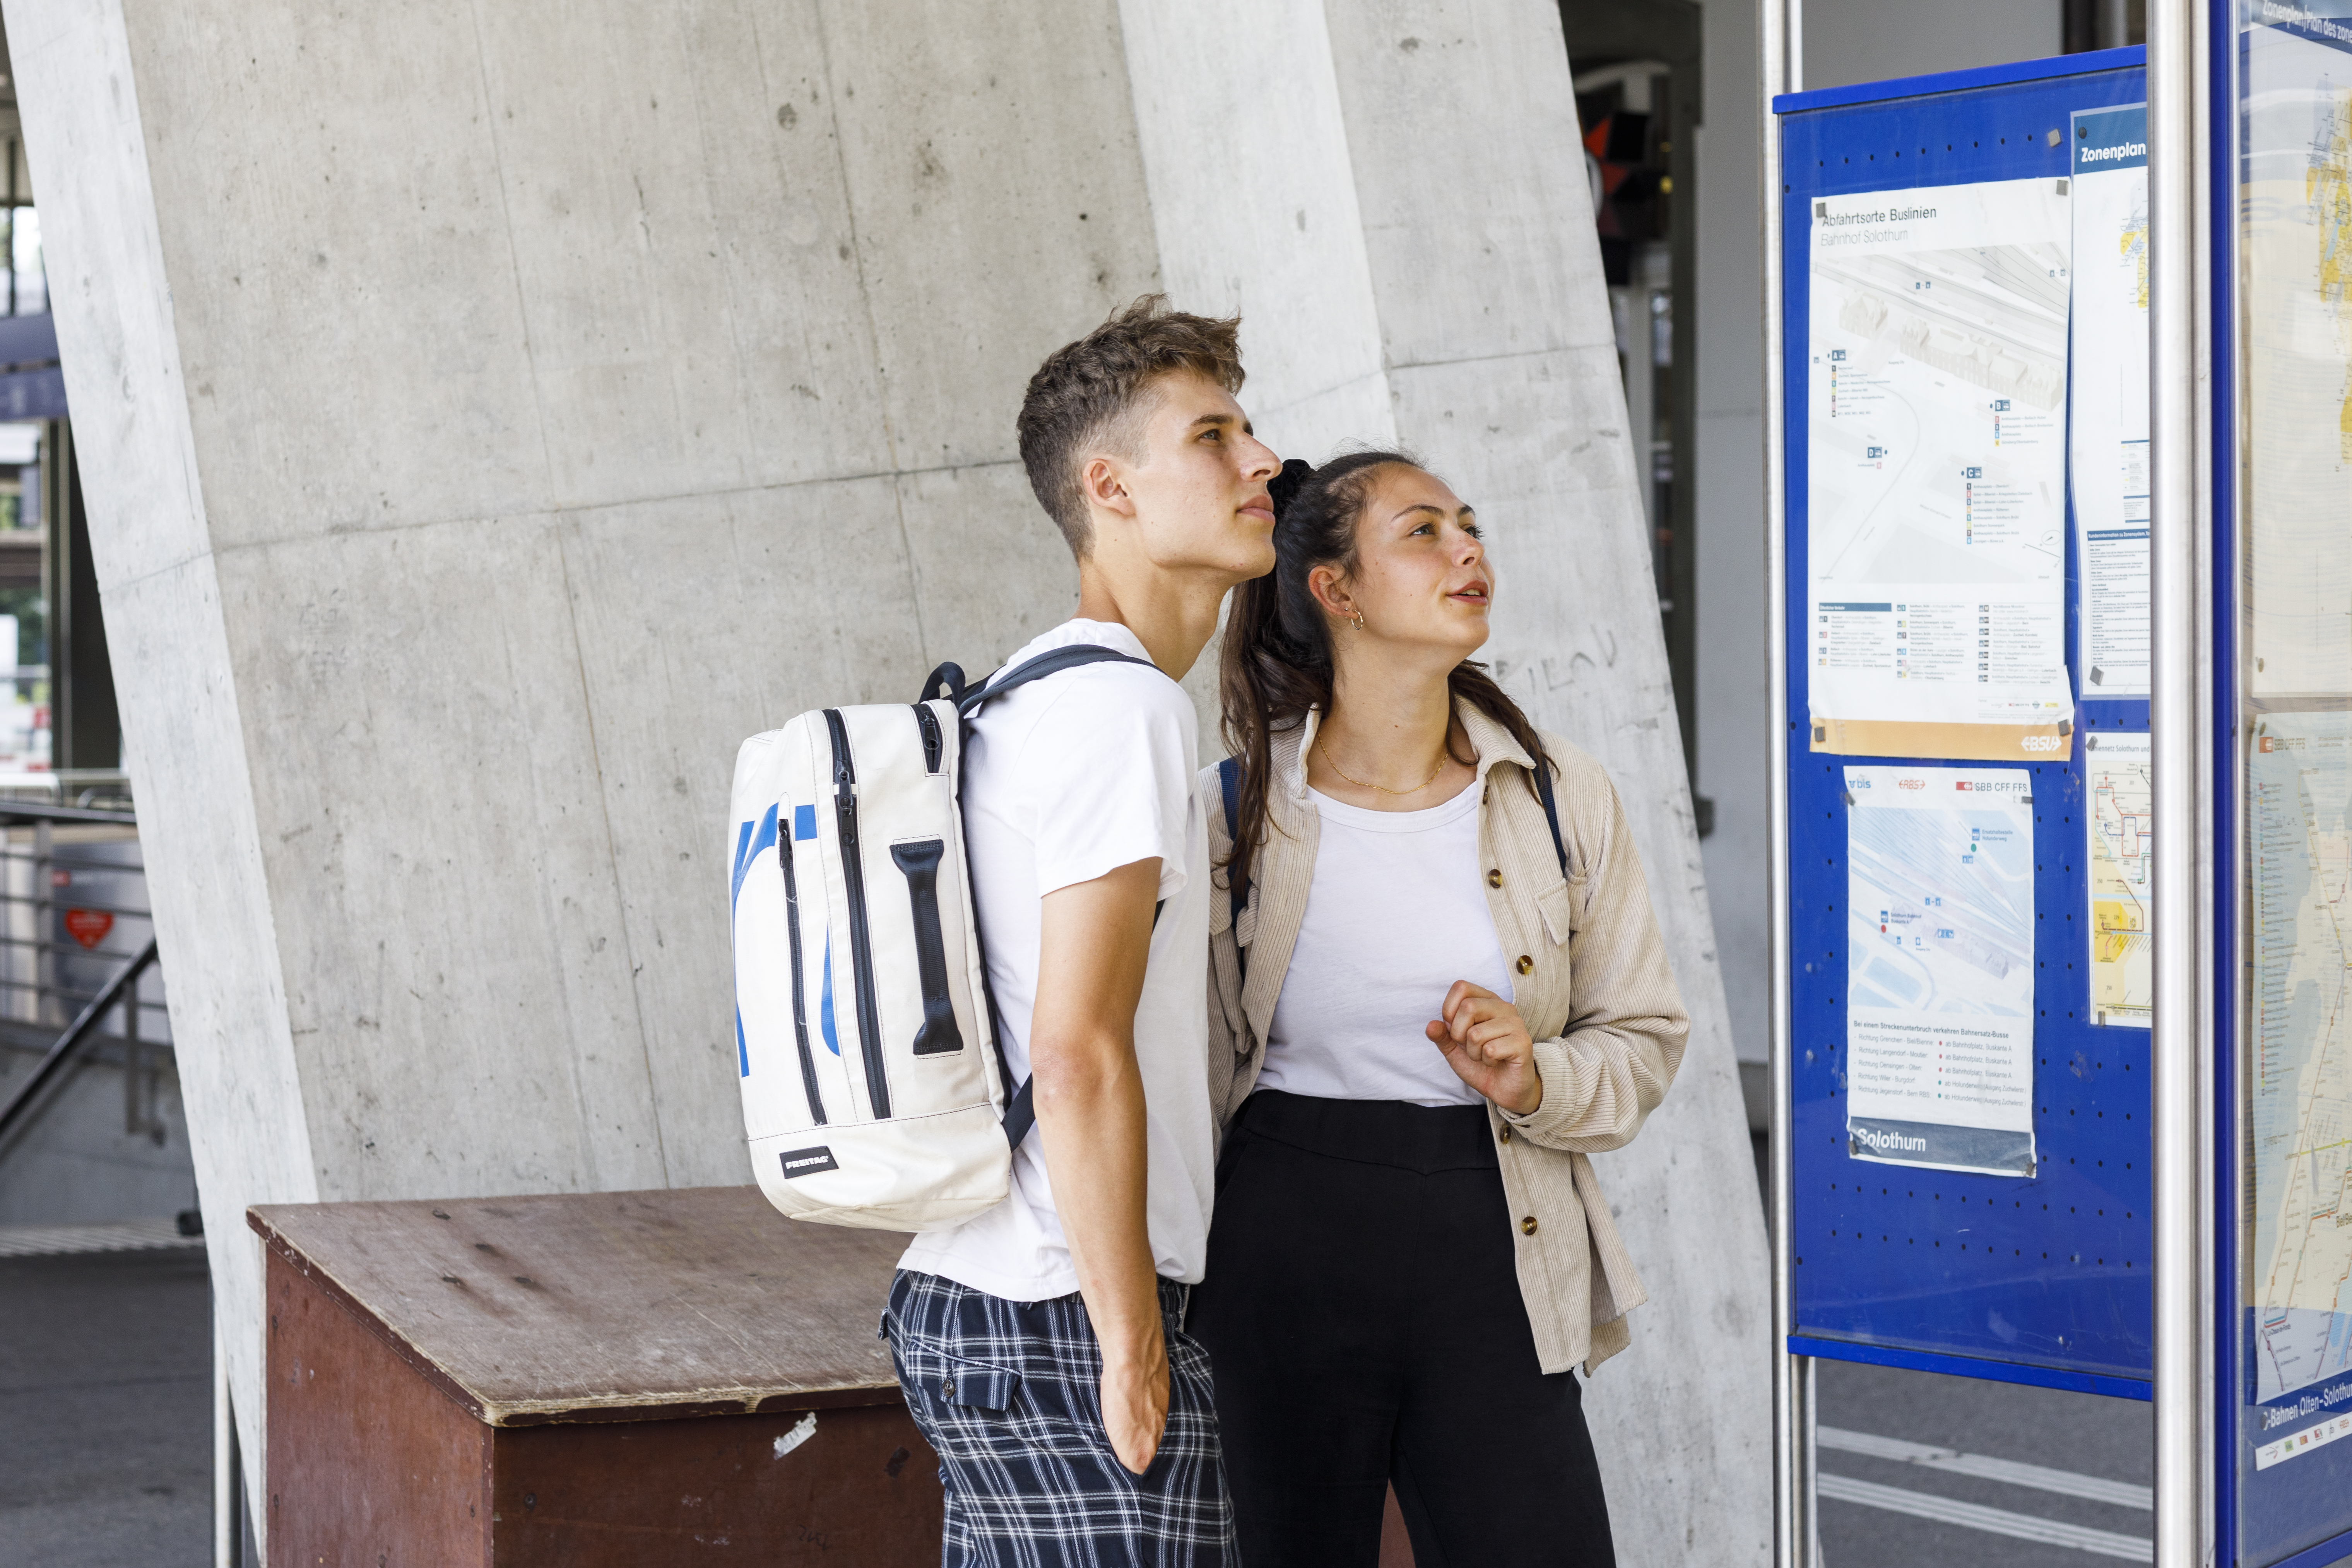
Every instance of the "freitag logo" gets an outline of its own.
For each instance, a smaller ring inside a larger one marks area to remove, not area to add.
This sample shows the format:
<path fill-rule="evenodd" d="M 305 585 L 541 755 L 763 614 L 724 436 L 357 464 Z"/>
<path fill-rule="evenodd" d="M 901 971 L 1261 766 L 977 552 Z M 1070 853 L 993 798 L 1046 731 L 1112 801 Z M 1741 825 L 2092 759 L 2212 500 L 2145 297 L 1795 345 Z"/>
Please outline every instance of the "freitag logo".
<path fill-rule="evenodd" d="M 839 1168 L 827 1145 L 785 1152 L 781 1156 L 782 1173 L 788 1180 L 821 1172 L 835 1171 Z"/>

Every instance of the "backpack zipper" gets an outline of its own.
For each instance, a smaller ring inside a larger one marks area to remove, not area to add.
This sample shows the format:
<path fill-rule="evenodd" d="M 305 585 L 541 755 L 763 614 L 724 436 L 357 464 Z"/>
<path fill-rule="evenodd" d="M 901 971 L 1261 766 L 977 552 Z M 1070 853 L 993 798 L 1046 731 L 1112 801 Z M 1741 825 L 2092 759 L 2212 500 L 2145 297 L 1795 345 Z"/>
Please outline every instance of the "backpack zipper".
<path fill-rule="evenodd" d="M 784 825 L 781 812 L 778 846 L 786 898 L 792 976 L 793 1012 L 800 1067 L 808 1104 L 814 1124 L 824 1125 L 828 1121 L 822 1101 L 806 1023 L 803 950 L 795 871 L 795 824 Z"/>
<path fill-rule="evenodd" d="M 936 774 L 940 772 L 943 752 L 943 742 L 937 718 L 926 702 L 912 705 L 922 740 L 928 774 Z"/>
<path fill-rule="evenodd" d="M 891 1112 L 877 1008 L 858 828 L 854 768 L 845 725 L 837 710 L 824 710 L 833 751 L 837 832 L 849 918 L 853 980 L 861 1047 L 872 1117 L 878 1120 L 890 1118 Z"/>

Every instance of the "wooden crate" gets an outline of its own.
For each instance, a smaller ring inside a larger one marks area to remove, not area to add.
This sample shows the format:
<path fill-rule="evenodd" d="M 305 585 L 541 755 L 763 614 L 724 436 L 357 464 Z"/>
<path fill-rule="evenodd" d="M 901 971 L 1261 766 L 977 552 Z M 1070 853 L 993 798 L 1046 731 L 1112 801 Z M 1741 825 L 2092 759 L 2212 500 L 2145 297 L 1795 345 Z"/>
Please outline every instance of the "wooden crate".
<path fill-rule="evenodd" d="M 941 1500 L 935 1458 L 905 1410 L 877 1323 L 905 1237 L 792 1224 L 747 1187 L 464 1200 L 258 1206 L 247 1217 L 267 1246 L 267 1474 L 269 1555 L 274 1563 L 380 1568 L 401 1564 L 661 1568 L 709 1561 L 933 1566 L 940 1557 Z"/>

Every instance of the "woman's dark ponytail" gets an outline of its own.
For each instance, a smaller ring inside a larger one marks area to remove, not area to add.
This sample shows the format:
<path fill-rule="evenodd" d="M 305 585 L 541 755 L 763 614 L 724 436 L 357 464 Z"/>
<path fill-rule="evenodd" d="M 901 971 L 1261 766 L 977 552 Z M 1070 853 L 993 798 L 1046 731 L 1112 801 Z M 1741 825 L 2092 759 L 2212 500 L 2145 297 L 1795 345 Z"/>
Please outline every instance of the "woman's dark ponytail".
<path fill-rule="evenodd" d="M 1318 468 L 1293 458 L 1268 484 L 1276 517 L 1276 564 L 1267 575 L 1244 583 L 1234 589 L 1224 630 L 1220 673 L 1223 735 L 1229 753 L 1241 762 L 1236 827 L 1227 876 L 1245 879 L 1266 832 L 1272 734 L 1300 725 L 1309 710 L 1332 701 L 1333 664 L 1326 620 L 1307 583 L 1318 565 L 1351 573 L 1356 563 L 1358 527 L 1381 467 L 1422 467 L 1414 458 L 1398 451 L 1349 452 Z M 1540 767 L 1550 763 L 1533 724 L 1477 662 L 1465 660 L 1449 674 L 1449 689 L 1456 700 L 1468 702 L 1505 727 Z"/>

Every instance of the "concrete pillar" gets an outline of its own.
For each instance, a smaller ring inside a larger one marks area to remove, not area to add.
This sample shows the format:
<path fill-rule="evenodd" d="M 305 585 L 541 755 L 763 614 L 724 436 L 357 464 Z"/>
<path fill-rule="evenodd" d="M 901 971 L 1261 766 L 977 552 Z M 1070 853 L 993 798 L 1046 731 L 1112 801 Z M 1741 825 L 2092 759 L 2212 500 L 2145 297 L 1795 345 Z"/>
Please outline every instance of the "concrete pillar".
<path fill-rule="evenodd" d="M 1409 442 L 1482 509 L 1505 573 L 1496 668 L 1539 718 L 1598 752 L 1622 781 L 1697 1026 L 1682 1080 L 1641 1143 L 1601 1163 L 1654 1299 L 1590 1400 L 1627 1561 L 1758 1562 L 1767 1537 L 1764 1257 L 1556 14 L 1543 0 L 1326 7 L 1308 0 L 863 5 L 831 0 L 388 5 L 341 10 L 223 0 L 11 0 L 7 22 L 36 177 L 204 1198 L 248 1452 L 257 1455 L 258 1263 L 240 1219 L 250 1202 L 738 1183 L 744 1177 L 729 1035 L 721 820 L 735 742 L 819 702 L 899 699 L 940 658 L 983 668 L 1071 607 L 1076 575 L 1016 463 L 1011 416 L 1041 355 L 1137 293 L 1165 284 L 1189 307 L 1246 309 L 1252 409 L 1279 447 L 1320 457 L 1343 437 Z"/>

